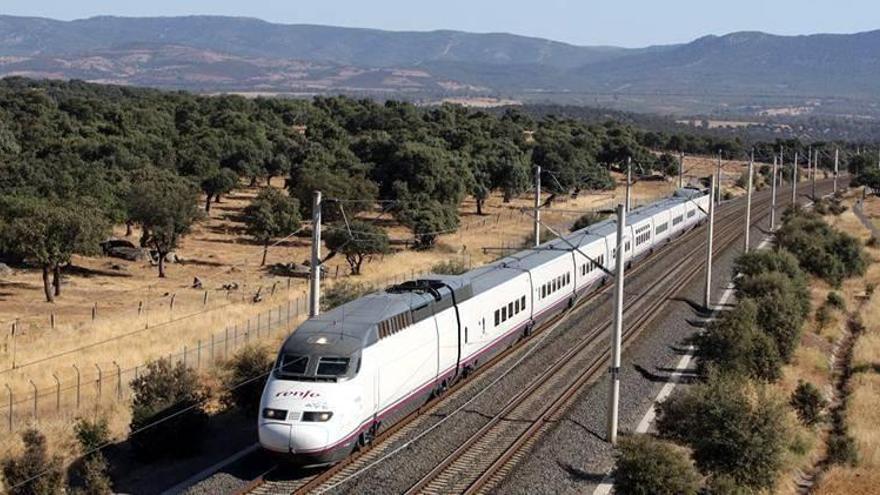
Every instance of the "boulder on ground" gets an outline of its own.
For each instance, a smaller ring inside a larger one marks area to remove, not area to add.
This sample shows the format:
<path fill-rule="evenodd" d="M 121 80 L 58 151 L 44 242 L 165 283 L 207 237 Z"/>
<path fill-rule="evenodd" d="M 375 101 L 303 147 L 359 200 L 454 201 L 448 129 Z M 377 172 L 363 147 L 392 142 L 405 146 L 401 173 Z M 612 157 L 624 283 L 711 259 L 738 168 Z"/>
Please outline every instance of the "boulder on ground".
<path fill-rule="evenodd" d="M 117 248 L 127 248 L 134 249 L 138 247 L 131 242 L 127 240 L 121 239 L 110 239 L 99 244 L 105 256 L 110 256 L 110 250 Z"/>
<path fill-rule="evenodd" d="M 123 259 L 129 261 L 141 261 L 147 258 L 147 253 L 143 248 L 119 246 L 121 247 L 113 247 L 108 249 L 105 253 L 108 256 Z"/>
<path fill-rule="evenodd" d="M 9 276 L 13 274 L 13 271 L 7 264 L 0 262 L 0 276 Z"/>

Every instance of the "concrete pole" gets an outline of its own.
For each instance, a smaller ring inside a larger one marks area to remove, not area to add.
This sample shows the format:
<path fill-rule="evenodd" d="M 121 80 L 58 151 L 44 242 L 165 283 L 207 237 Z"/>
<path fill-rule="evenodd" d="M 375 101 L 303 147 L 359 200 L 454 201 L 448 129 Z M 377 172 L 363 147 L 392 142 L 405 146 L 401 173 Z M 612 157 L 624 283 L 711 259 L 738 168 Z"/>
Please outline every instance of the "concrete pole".
<path fill-rule="evenodd" d="M 807 162 L 808 170 L 808 179 L 811 177 L 812 173 L 812 162 L 813 152 L 811 144 L 808 148 L 808 164 Z"/>
<path fill-rule="evenodd" d="M 714 230 L 715 202 L 710 201 L 709 209 L 707 251 L 707 256 L 705 272 L 704 306 L 707 310 L 710 309 L 711 296 L 712 274 L 713 242 Z M 717 177 L 713 176 L 710 183 L 710 190 L 714 192 L 716 188 Z"/>
<path fill-rule="evenodd" d="M 718 151 L 717 174 L 717 198 L 715 202 L 720 205 L 721 199 L 722 188 L 721 184 L 722 172 L 722 155 L 721 150 Z"/>
<path fill-rule="evenodd" d="M 631 159 L 629 156 L 627 159 L 627 175 L 626 179 L 625 202 L 625 209 L 627 213 L 631 211 L 631 200 L 632 178 L 632 168 Z"/>
<path fill-rule="evenodd" d="M 834 171 L 833 192 L 836 194 L 838 190 L 838 186 L 839 164 L 839 148 L 835 149 L 834 167 Z"/>
<path fill-rule="evenodd" d="M 819 149 L 815 150 L 812 162 L 812 169 L 811 190 L 811 194 L 813 202 L 817 201 L 816 190 L 816 177 L 818 173 Z"/>
<path fill-rule="evenodd" d="M 791 205 L 793 208 L 796 204 L 797 198 L 797 185 L 799 177 L 798 162 L 798 152 L 795 152 L 794 159 L 792 177 Z"/>
<path fill-rule="evenodd" d="M 610 374 L 611 375 L 608 411 L 607 440 L 616 447 L 617 439 L 619 404 L 619 396 L 622 328 L 623 324 L 623 306 L 625 257 L 624 240 L 626 224 L 626 209 L 621 205 L 617 205 L 617 224 L 616 261 L 614 324 L 612 330 Z"/>
<path fill-rule="evenodd" d="M 315 191 L 313 197 L 313 234 L 312 239 L 311 262 L 310 297 L 309 317 L 317 317 L 320 313 L 320 290 L 321 268 L 321 235 L 322 205 L 322 197 L 320 191 Z"/>
<path fill-rule="evenodd" d="M 747 203 L 745 223 L 744 252 L 748 254 L 750 247 L 750 238 L 751 216 L 752 193 L 753 187 L 754 156 L 754 150 L 752 150 L 749 163 L 748 174 Z"/>
<path fill-rule="evenodd" d="M 678 187 L 679 189 L 683 188 L 683 180 L 684 160 L 685 156 L 684 152 L 680 152 L 679 168 Z"/>
<path fill-rule="evenodd" d="M 771 199 L 770 222 L 770 229 L 772 232 L 775 228 L 777 199 L 778 164 L 777 157 L 774 156 L 772 172 Z"/>
<path fill-rule="evenodd" d="M 541 179 L 541 167 L 537 166 L 535 170 L 535 176 L 534 180 L 535 184 L 535 201 L 534 206 L 535 210 L 534 221 L 534 231 L 535 245 L 536 247 L 540 245 L 540 225 Z"/>

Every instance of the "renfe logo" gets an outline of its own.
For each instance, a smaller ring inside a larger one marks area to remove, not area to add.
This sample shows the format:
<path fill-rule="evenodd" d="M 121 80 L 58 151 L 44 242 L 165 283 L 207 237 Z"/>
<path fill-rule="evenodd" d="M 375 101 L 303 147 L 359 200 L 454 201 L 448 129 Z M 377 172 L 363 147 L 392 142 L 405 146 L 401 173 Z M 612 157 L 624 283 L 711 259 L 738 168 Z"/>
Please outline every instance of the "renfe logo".
<path fill-rule="evenodd" d="M 274 396 L 277 398 L 281 397 L 288 398 L 299 398 L 304 399 L 309 398 L 320 397 L 320 393 L 309 390 L 302 391 L 298 390 L 289 390 L 285 391 L 279 392 Z"/>

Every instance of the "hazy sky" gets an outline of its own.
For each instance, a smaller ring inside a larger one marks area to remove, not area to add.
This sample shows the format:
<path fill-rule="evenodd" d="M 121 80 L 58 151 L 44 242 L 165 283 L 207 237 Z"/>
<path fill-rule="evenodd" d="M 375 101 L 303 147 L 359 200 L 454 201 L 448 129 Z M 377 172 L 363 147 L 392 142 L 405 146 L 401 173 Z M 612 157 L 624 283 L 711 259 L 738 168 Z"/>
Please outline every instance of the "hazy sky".
<path fill-rule="evenodd" d="M 452 29 L 479 32 L 505 32 L 549 38 L 576 44 L 605 44 L 631 47 L 689 41 L 705 34 L 720 34 L 743 30 L 757 30 L 780 34 L 806 34 L 820 32 L 846 33 L 880 28 L 880 3 L 876 0 L 741 0 L 720 2 L 715 0 L 532 0 L 335 0 L 74 0 L 0 0 L 0 14 L 41 16 L 67 20 L 98 15 L 148 16 L 198 14 L 233 15 L 255 17 L 274 22 L 323 24 L 401 30 Z"/>

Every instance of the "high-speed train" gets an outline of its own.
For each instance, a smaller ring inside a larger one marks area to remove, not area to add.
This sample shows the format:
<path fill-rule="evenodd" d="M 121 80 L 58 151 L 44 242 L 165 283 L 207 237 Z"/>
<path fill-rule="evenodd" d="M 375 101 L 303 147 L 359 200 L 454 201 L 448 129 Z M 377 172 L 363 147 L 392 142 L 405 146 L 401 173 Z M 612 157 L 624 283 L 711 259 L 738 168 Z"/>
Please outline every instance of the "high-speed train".
<path fill-rule="evenodd" d="M 528 337 L 535 326 L 573 305 L 579 296 L 594 290 L 609 278 L 600 265 L 613 272 L 616 252 L 616 217 L 502 259 L 459 276 L 433 275 L 396 285 L 345 304 L 302 323 L 284 342 L 262 395 L 258 422 L 259 440 L 262 447 L 303 465 L 329 464 L 340 460 L 357 448 L 368 444 L 378 432 L 394 423 L 518 339 Z M 699 189 L 686 188 L 677 190 L 673 196 L 629 212 L 626 229 L 625 254 L 628 263 L 704 221 L 710 195 Z"/>

